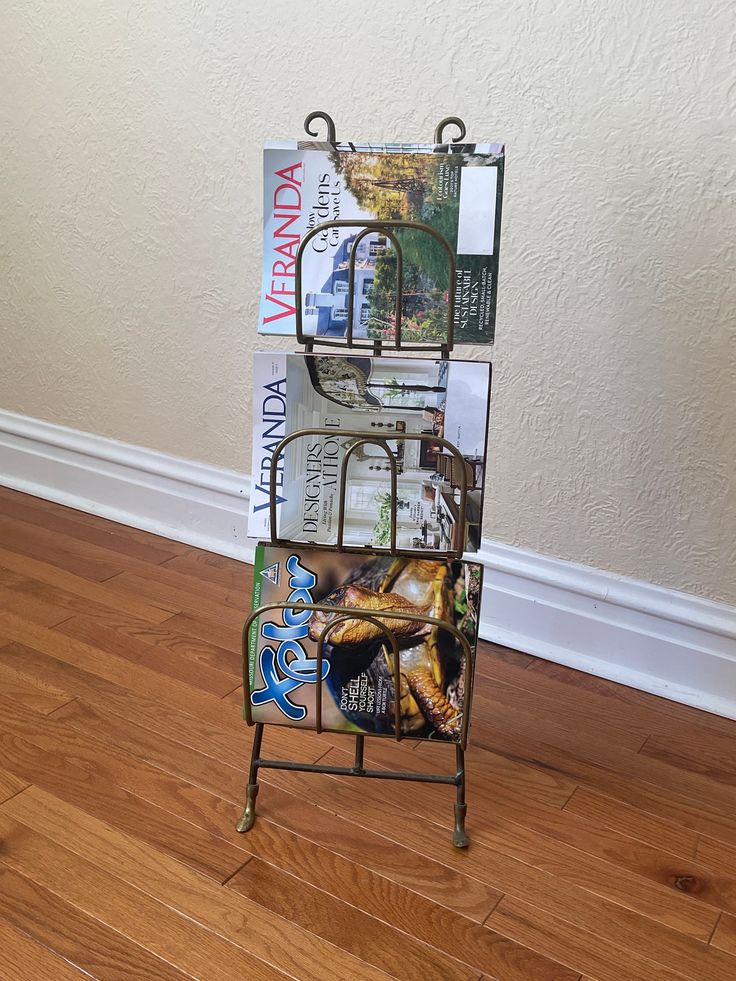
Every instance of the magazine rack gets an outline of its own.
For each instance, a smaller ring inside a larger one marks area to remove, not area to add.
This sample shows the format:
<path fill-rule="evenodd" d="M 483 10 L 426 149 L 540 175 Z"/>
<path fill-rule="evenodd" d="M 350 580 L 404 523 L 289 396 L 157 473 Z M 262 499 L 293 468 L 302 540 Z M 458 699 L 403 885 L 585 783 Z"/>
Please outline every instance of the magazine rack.
<path fill-rule="evenodd" d="M 472 703 L 475 656 L 467 637 L 452 623 L 423 614 L 392 610 L 384 612 L 337 605 L 284 602 L 263 605 L 252 611 L 243 625 L 242 642 L 245 721 L 255 728 L 248 778 L 245 809 L 235 828 L 240 832 L 247 832 L 255 825 L 259 769 L 275 769 L 345 776 L 447 784 L 456 787 L 452 844 L 460 849 L 468 846 L 469 839 L 465 829 L 465 753 Z M 455 259 L 453 251 L 442 235 L 430 226 L 418 222 L 392 219 L 372 221 L 337 220 L 316 225 L 303 237 L 297 255 L 295 277 L 297 339 L 306 352 L 313 352 L 314 344 L 351 350 L 371 350 L 374 356 L 381 356 L 387 346 L 394 351 L 435 352 L 442 360 L 448 360 L 453 348 Z M 321 629 L 317 642 L 315 704 L 316 732 L 346 732 L 323 726 L 322 699 L 324 647 L 335 629 L 357 619 L 370 624 L 382 635 L 391 654 L 394 689 L 394 733 L 356 733 L 354 762 L 352 767 L 263 758 L 261 754 L 264 723 L 254 721 L 252 712 L 249 652 L 252 626 L 260 616 L 274 610 L 288 610 L 333 614 L 332 619 Z M 416 559 L 462 559 L 467 526 L 467 476 L 465 460 L 455 444 L 429 433 L 420 434 L 393 432 L 381 435 L 358 430 L 340 430 L 340 436 L 357 440 L 346 451 L 341 466 L 337 540 L 335 544 L 309 544 L 311 549 L 410 557 Z M 381 618 L 421 623 L 450 633 L 462 649 L 465 668 L 465 687 L 462 713 L 440 720 L 445 732 L 455 745 L 456 768 L 453 774 L 429 773 L 365 768 L 363 759 L 365 736 L 396 739 L 413 738 L 402 734 L 400 696 L 402 680 L 399 644 L 395 633 Z M 390 444 L 405 440 L 427 440 L 440 445 L 459 462 L 460 500 L 451 549 L 446 551 L 397 548 L 397 460 Z M 303 333 L 302 261 L 305 249 L 313 237 L 336 226 L 361 228 L 354 240 L 348 268 L 347 324 L 345 338 L 323 338 Z M 396 230 L 407 229 L 433 237 L 446 251 L 448 267 L 447 331 L 435 344 L 413 343 L 402 336 L 403 256 Z M 344 541 L 345 509 L 348 469 L 351 457 L 362 445 L 377 445 L 387 456 L 390 475 L 391 525 L 389 547 L 351 545 Z M 378 231 L 392 244 L 396 259 L 396 294 L 394 336 L 391 343 L 382 338 L 354 340 L 355 247 L 363 237 Z M 271 545 L 301 544 L 278 538 L 276 466 L 270 468 L 270 515 Z M 309 436 L 334 435 L 335 429 L 300 429 L 286 435 L 274 450 L 272 458 L 277 461 L 291 442 Z M 304 122 L 307 134 L 317 136 L 309 127 L 316 118 L 327 124 L 328 142 L 337 143 L 334 122 L 325 112 L 311 112 Z M 453 142 L 464 140 L 466 128 L 458 117 L 447 117 L 435 128 L 434 144 L 442 144 L 444 129 L 451 124 L 460 130 Z"/>

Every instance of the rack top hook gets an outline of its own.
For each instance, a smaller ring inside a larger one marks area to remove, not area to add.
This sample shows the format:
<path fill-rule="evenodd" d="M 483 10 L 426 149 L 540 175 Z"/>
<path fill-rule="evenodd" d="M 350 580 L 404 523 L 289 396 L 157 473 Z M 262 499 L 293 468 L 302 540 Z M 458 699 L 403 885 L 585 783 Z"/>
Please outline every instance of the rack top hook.
<path fill-rule="evenodd" d="M 455 125 L 459 130 L 459 135 L 452 138 L 451 142 L 456 143 L 460 142 L 466 137 L 466 127 L 462 119 L 456 116 L 449 116 L 442 119 L 438 124 L 434 132 L 434 144 L 440 144 L 444 143 L 443 134 L 444 129 L 449 125 Z"/>
<path fill-rule="evenodd" d="M 322 111 L 313 111 L 305 118 L 304 127 L 307 134 L 314 137 L 319 134 L 310 128 L 312 123 L 315 119 L 319 119 L 325 122 L 327 126 L 327 141 L 333 143 L 337 142 L 335 124 L 330 115 Z"/>

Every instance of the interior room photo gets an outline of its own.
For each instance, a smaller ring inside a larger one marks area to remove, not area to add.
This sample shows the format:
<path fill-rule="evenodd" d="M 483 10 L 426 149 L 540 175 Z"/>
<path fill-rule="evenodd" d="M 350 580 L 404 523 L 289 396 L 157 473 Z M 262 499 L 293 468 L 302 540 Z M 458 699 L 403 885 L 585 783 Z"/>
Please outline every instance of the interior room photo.
<path fill-rule="evenodd" d="M 245 4 L 219 0 L 63 4 L 9 0 L 0 18 L 0 981 L 380 981 L 734 981 L 736 974 L 736 71 L 736 4 L 519 2 Z"/>

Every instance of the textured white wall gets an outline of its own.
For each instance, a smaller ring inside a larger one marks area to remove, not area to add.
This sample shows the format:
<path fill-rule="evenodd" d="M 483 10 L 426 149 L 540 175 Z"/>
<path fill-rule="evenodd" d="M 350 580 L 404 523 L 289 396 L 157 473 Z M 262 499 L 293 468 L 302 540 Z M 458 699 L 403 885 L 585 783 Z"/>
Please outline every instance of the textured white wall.
<path fill-rule="evenodd" d="M 260 145 L 265 137 L 300 135 L 304 114 L 317 107 L 333 113 L 341 138 L 429 139 L 439 117 L 456 112 L 467 120 L 470 138 L 506 140 L 508 152 L 486 535 L 563 557 L 736 604 L 736 504 L 732 475 L 736 451 L 734 206 L 734 8 L 732 2 L 515 0 L 343 3 L 287 0 L 245 4 L 231 0 L 76 0 L 5 0 L 0 11 L 0 330 L 0 406 L 205 462 L 247 471 L 250 355 L 254 348 L 260 254 Z"/>

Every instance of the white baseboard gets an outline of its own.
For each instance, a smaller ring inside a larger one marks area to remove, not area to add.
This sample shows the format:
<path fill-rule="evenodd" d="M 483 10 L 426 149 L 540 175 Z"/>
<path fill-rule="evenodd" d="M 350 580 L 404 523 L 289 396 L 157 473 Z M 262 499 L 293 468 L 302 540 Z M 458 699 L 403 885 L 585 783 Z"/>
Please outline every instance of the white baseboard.
<path fill-rule="evenodd" d="M 728 717 L 736 719 L 736 608 L 485 539 L 481 552 L 471 557 L 485 564 L 485 576 L 480 633 L 485 639 Z M 252 561 L 254 543 L 246 537 L 249 476 L 244 475 L 0 410 L 0 484 L 243 561 Z"/>
<path fill-rule="evenodd" d="M 246 561 L 254 561 L 254 543 L 246 537 L 250 476 L 163 454 L 156 451 L 0 410 L 0 484 L 201 548 Z"/>
<path fill-rule="evenodd" d="M 681 592 L 484 539 L 479 558 L 484 566 L 484 583 L 480 633 L 484 639 L 736 720 L 736 608 Z"/>

